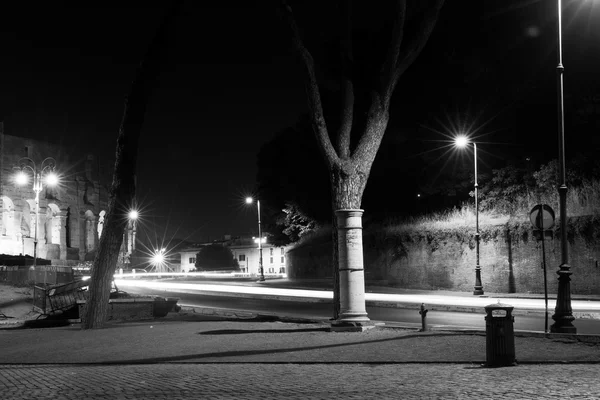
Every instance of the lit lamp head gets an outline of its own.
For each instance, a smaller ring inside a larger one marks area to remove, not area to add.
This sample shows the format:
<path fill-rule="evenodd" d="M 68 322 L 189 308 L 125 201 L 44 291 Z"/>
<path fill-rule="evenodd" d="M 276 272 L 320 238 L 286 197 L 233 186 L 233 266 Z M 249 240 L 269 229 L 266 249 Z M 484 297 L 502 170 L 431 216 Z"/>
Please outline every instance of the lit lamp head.
<path fill-rule="evenodd" d="M 463 148 L 467 146 L 469 142 L 469 139 L 464 135 L 460 135 L 455 138 L 455 145 L 460 148 Z"/>
<path fill-rule="evenodd" d="M 131 220 L 136 220 L 138 218 L 139 214 L 137 210 L 131 210 L 128 214 L 128 218 Z"/>
<path fill-rule="evenodd" d="M 22 186 L 26 185 L 29 181 L 29 175 L 23 171 L 22 170 L 16 173 L 15 180 L 18 185 Z"/>
<path fill-rule="evenodd" d="M 58 184 L 58 176 L 53 172 L 49 172 L 45 177 L 45 183 L 49 186 L 54 186 Z"/>
<path fill-rule="evenodd" d="M 165 250 L 164 248 L 160 250 L 156 250 L 155 253 L 152 258 L 152 262 L 156 265 L 164 263 L 165 259 L 165 258 L 164 254 Z"/>
<path fill-rule="evenodd" d="M 245 200 L 246 203 L 248 204 L 252 204 L 253 202 L 253 198 L 251 197 L 247 197 Z"/>

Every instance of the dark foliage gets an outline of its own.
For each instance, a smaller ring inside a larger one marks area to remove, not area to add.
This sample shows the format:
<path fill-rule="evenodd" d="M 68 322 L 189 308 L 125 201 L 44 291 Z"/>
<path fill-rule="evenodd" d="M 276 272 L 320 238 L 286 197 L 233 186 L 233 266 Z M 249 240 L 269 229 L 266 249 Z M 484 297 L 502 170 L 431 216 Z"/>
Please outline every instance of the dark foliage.
<path fill-rule="evenodd" d="M 238 265 L 230 249 L 218 244 L 205 246 L 197 253 L 195 266 L 197 270 L 201 271 L 226 270 L 234 270 L 238 269 Z"/>

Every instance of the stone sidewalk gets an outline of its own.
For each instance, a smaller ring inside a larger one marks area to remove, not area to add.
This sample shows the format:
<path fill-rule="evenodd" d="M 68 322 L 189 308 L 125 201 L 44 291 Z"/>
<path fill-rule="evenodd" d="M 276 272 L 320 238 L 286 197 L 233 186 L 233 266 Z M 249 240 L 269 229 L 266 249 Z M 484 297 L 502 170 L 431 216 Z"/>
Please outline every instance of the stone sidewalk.
<path fill-rule="evenodd" d="M 488 369 L 469 364 L 300 364 L 211 364 L 79 365 L 34 365 L 0 366 L 0 395 L 5 400 L 106 399 L 266 399 L 361 399 L 598 399 L 600 365 L 522 365 L 517 367 Z"/>
<path fill-rule="evenodd" d="M 486 338 L 483 332 L 419 332 L 413 329 L 378 327 L 362 333 L 332 333 L 327 322 L 290 320 L 259 316 L 223 314 L 206 315 L 184 310 L 153 321 L 106 324 L 105 329 L 82 331 L 78 325 L 40 329 L 0 329 L 0 391 L 2 399 L 60 399 L 103 398 L 180 399 L 187 398 L 248 399 L 322 399 L 342 396 L 349 399 L 490 398 L 541 399 L 546 398 L 596 398 L 600 392 L 600 344 L 589 337 L 583 343 L 574 336 L 518 333 L 515 339 L 517 366 L 494 368 L 482 367 L 486 360 Z"/>

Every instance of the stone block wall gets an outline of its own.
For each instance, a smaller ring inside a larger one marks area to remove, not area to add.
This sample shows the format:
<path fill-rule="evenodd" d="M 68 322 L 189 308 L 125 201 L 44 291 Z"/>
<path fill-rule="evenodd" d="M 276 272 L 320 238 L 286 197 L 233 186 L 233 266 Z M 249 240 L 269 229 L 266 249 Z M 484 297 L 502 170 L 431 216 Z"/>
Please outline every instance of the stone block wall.
<path fill-rule="evenodd" d="M 367 282 L 377 282 L 396 287 L 433 290 L 472 291 L 475 281 L 476 250 L 473 236 L 458 231 L 426 232 L 415 235 L 387 235 L 383 233 L 365 231 L 363 236 L 365 275 Z M 480 241 L 480 259 L 482 283 L 485 293 L 544 293 L 541 243 L 534 239 L 530 227 L 523 223 L 516 226 L 501 225 L 485 228 Z M 600 294 L 600 243 L 597 239 L 600 235 L 600 228 L 595 225 L 589 226 L 587 231 L 581 232 L 581 221 L 570 221 L 569 236 L 569 263 L 572 273 L 571 290 L 572 294 Z M 331 239 L 324 238 L 316 242 L 307 242 L 288 251 L 288 276 L 293 279 L 309 279 L 331 277 Z M 554 237 L 545 240 L 548 293 L 555 293 L 558 285 L 556 272 L 561 262 L 560 237 L 558 232 L 554 232 Z"/>
<path fill-rule="evenodd" d="M 144 320 L 153 319 L 154 317 L 154 304 L 155 300 L 152 298 L 133 298 L 129 299 L 113 299 L 109 300 L 109 313 L 107 319 L 109 321 Z M 77 303 L 79 310 L 79 314 L 82 323 L 84 321 L 86 302 L 85 300 L 78 300 Z"/>

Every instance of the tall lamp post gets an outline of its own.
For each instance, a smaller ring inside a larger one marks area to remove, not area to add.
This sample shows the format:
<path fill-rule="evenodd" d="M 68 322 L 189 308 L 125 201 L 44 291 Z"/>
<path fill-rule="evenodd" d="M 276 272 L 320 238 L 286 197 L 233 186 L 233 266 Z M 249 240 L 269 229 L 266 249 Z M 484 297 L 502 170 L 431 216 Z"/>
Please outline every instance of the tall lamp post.
<path fill-rule="evenodd" d="M 258 239 L 259 261 L 259 270 L 260 276 L 259 281 L 265 281 L 263 265 L 262 244 L 261 220 L 260 205 L 260 200 L 257 200 L 258 227 Z M 246 203 L 249 204 L 253 203 L 253 197 L 246 197 Z"/>
<path fill-rule="evenodd" d="M 576 327 L 572 325 L 572 321 L 575 319 L 572 313 L 570 287 L 570 275 L 572 275 L 568 261 L 567 222 L 567 209 L 566 202 L 567 192 L 565 164 L 564 123 L 563 88 L 563 78 L 564 68 L 562 62 L 562 0 L 557 0 L 557 52 L 558 64 L 556 68 L 557 74 L 558 116 L 559 163 L 559 173 L 560 183 L 558 189 L 559 194 L 560 222 L 561 256 L 561 264 L 557 273 L 559 275 L 558 280 L 557 303 L 556 301 L 555 314 L 551 317 L 556 321 L 551 327 L 551 333 L 576 333 Z"/>
<path fill-rule="evenodd" d="M 44 183 L 48 186 L 55 186 L 58 182 L 58 178 L 54 171 L 56 164 L 55 158 L 48 157 L 43 160 L 39 166 L 29 157 L 24 157 L 19 160 L 19 171 L 16 176 L 16 183 L 22 186 L 26 185 L 29 181 L 30 178 L 27 170 L 31 171 L 33 178 L 32 188 L 35 194 L 35 210 L 34 233 L 33 269 L 35 269 L 37 262 L 38 227 L 39 221 L 39 195 L 43 188 Z"/>
<path fill-rule="evenodd" d="M 478 199 L 477 167 L 477 147 L 475 142 L 472 142 L 474 151 L 474 191 L 475 205 L 476 227 L 475 237 L 476 243 L 476 255 L 475 278 L 475 282 L 473 294 L 476 295 L 483 295 L 484 293 L 481 280 L 480 251 L 480 243 L 479 222 Z M 460 148 L 464 148 L 468 145 L 469 141 L 467 137 L 462 135 L 455 138 L 455 145 Z"/>

